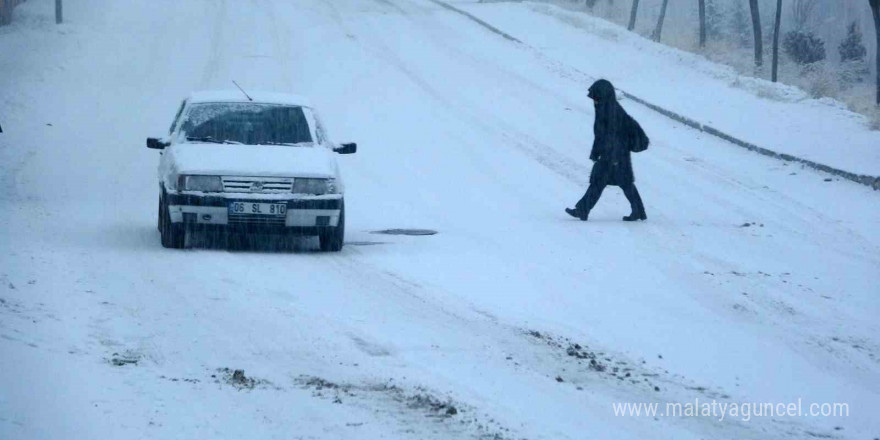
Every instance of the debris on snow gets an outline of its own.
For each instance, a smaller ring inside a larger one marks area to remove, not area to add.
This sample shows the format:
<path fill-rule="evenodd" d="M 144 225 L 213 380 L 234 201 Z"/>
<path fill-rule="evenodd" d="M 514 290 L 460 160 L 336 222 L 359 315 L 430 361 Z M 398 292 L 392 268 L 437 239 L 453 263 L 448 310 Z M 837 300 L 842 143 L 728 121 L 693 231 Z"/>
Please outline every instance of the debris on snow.
<path fill-rule="evenodd" d="M 228 368 L 219 368 L 216 371 L 222 374 L 222 382 L 232 386 L 239 390 L 247 389 L 248 390 L 252 390 L 256 388 L 272 388 L 277 390 L 281 389 L 265 379 L 259 379 L 246 376 L 244 369 L 237 369 L 233 370 Z M 214 383 L 221 383 L 221 379 L 217 379 Z"/>

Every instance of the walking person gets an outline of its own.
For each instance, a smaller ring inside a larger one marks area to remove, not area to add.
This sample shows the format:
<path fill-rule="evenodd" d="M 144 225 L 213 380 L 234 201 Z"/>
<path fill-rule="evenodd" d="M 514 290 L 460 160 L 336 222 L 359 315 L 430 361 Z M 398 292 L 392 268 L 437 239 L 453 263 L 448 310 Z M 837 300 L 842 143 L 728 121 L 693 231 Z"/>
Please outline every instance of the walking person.
<path fill-rule="evenodd" d="M 622 218 L 626 221 L 647 220 L 642 200 L 634 183 L 634 176 L 630 153 L 643 151 L 647 148 L 649 140 L 640 126 L 622 107 L 617 101 L 613 85 L 608 80 L 600 79 L 590 87 L 588 96 L 593 99 L 595 108 L 594 139 L 590 157 L 594 163 L 591 173 L 589 186 L 585 194 L 577 203 L 574 209 L 566 208 L 566 213 L 585 222 L 607 185 L 618 186 L 622 189 L 631 206 L 631 214 Z"/>

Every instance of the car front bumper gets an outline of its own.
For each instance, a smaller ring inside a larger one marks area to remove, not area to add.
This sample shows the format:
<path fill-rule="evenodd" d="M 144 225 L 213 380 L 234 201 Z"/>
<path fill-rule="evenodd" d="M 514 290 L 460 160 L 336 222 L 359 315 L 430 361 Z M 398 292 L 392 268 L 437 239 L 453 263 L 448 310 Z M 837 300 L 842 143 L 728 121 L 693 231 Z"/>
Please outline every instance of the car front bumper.
<path fill-rule="evenodd" d="M 182 223 L 193 226 L 218 226 L 246 230 L 300 230 L 307 233 L 325 228 L 338 226 L 343 202 L 342 195 L 324 196 L 309 198 L 280 199 L 274 198 L 256 198 L 252 195 L 243 196 L 229 195 L 206 196 L 186 194 L 167 194 L 166 202 L 171 223 Z M 271 203 L 282 203 L 286 205 L 286 215 L 230 215 L 229 208 L 231 202 L 248 202 Z"/>

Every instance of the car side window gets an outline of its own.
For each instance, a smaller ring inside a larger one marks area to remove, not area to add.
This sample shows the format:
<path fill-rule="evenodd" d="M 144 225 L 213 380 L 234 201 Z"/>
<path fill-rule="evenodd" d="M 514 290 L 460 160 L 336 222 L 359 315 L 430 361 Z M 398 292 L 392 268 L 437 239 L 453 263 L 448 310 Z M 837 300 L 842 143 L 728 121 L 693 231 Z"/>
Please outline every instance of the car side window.
<path fill-rule="evenodd" d="M 169 129 L 169 135 L 172 134 L 182 114 L 186 104 L 186 100 L 184 100 L 181 104 L 177 113 Z"/>

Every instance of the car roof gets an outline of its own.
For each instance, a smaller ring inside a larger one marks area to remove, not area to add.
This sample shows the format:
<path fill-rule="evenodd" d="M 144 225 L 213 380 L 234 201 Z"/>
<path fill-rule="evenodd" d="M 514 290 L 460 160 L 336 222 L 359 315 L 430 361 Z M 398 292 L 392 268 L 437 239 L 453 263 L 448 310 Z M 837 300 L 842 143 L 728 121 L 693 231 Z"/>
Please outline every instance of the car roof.
<path fill-rule="evenodd" d="M 306 107 L 312 107 L 308 99 L 294 94 L 273 92 L 257 91 L 248 91 L 248 95 L 253 98 L 252 102 L 259 103 L 287 105 Z M 220 90 L 198 91 L 191 93 L 188 100 L 191 103 L 224 102 L 251 102 L 240 90 L 234 89 L 228 90 Z"/>

